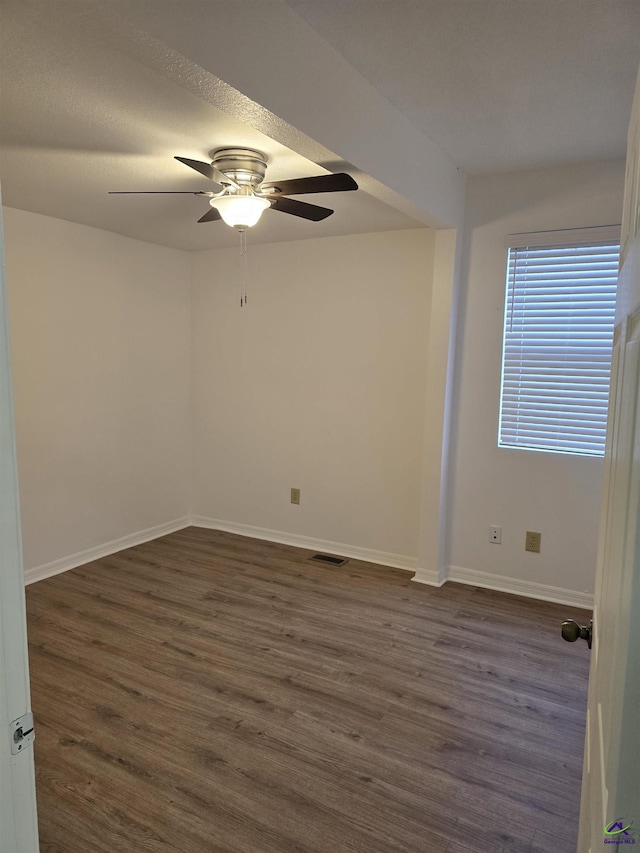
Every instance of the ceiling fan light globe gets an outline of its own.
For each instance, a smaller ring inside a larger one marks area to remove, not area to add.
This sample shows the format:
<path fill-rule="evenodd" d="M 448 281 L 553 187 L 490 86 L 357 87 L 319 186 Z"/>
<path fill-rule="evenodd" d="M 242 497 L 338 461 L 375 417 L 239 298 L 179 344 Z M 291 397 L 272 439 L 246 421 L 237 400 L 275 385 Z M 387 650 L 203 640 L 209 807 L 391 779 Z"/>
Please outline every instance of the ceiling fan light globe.
<path fill-rule="evenodd" d="M 271 206 L 269 200 L 252 195 L 227 195 L 210 199 L 210 205 L 218 210 L 224 222 L 231 227 L 240 228 L 252 227 L 258 222 L 264 210 Z"/>

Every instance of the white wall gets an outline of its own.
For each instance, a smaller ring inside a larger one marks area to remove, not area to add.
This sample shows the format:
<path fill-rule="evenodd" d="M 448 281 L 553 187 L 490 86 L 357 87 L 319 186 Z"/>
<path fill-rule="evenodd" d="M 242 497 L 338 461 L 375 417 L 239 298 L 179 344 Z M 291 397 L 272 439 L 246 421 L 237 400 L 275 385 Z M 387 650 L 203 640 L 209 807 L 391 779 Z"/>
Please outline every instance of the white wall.
<path fill-rule="evenodd" d="M 354 546 L 407 565 L 415 565 L 418 551 L 429 315 L 435 233 L 422 229 L 249 247 L 249 305 L 239 308 L 240 257 L 235 249 L 193 254 L 194 514 L 208 519 Z M 290 487 L 301 488 L 301 506 L 290 505 Z"/>
<path fill-rule="evenodd" d="M 553 595 L 545 586 L 591 594 L 593 590 L 602 467 L 601 460 L 497 448 L 497 438 L 506 251 L 503 244 L 506 234 L 619 223 L 621 218 L 624 163 L 590 164 L 473 179 L 469 180 L 458 344 L 453 446 L 450 482 L 449 577 L 484 581 L 516 591 Z M 542 532 L 541 554 L 524 552 L 525 529 Z M 488 525 L 503 526 L 503 545 L 488 543 Z"/>
<path fill-rule="evenodd" d="M 88 227 L 12 209 L 5 209 L 6 255 L 25 566 L 27 570 L 172 521 L 188 514 L 190 482 L 190 312 L 189 261 L 187 253 L 140 242 Z"/>

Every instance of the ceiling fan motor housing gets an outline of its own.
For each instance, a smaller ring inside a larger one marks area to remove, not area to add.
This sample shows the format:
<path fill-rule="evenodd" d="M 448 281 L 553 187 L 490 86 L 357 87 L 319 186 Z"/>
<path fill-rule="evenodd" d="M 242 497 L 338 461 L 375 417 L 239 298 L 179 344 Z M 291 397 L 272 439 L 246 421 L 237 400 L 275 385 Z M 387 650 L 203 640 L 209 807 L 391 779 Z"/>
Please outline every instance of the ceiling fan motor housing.
<path fill-rule="evenodd" d="M 255 188 L 261 184 L 265 177 L 267 166 L 265 155 L 255 149 L 239 148 L 223 148 L 215 151 L 212 156 L 212 166 L 231 178 L 238 184 Z"/>

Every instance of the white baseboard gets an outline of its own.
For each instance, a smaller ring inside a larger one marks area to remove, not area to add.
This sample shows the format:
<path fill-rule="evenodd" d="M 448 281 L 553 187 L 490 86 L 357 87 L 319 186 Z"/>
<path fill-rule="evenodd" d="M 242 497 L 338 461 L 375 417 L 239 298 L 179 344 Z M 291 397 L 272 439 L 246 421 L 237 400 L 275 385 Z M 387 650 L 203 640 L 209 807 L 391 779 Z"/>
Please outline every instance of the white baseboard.
<path fill-rule="evenodd" d="M 448 565 L 446 573 L 446 580 L 466 584 L 521 596 L 543 600 L 589 610 L 593 608 L 593 594 L 561 588 L 550 585 L 524 580 Z"/>
<path fill-rule="evenodd" d="M 437 570 L 432 570 L 424 568 L 418 568 L 414 576 L 411 580 L 414 582 L 432 586 L 441 587 L 446 582 L 447 578 L 446 569 L 443 567 Z"/>
<path fill-rule="evenodd" d="M 200 516 L 194 516 L 191 520 L 192 525 L 199 527 L 233 533 L 240 535 L 307 549 L 384 565 L 409 571 L 416 571 L 417 565 L 417 559 L 409 556 L 359 547 L 275 530 Z"/>
<path fill-rule="evenodd" d="M 417 567 L 417 559 L 409 556 L 359 547 L 255 526 L 198 516 L 177 519 L 103 544 L 25 571 L 25 584 L 30 584 L 190 526 L 199 527 L 233 533 L 244 536 L 341 556 L 415 572 L 412 581 L 438 587 L 449 581 L 466 584 L 521 596 L 539 599 L 585 609 L 593 609 L 593 594 L 566 589 L 544 584 L 454 566 L 433 570 Z"/>
<path fill-rule="evenodd" d="M 36 567 L 25 569 L 24 576 L 26 585 L 33 583 L 77 567 L 128 548 L 144 543 L 192 525 L 189 517 L 184 517 L 179 519 L 149 528 L 74 554 Z"/>

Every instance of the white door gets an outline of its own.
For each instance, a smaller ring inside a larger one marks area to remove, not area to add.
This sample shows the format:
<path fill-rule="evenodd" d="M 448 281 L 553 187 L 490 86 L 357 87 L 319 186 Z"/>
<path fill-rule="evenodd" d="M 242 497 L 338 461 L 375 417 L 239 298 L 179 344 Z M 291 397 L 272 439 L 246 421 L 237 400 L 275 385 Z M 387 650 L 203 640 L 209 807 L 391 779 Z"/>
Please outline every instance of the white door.
<path fill-rule="evenodd" d="M 618 291 L 604 485 L 594 611 L 594 631 L 590 678 L 578 853 L 594 853 L 620 846 L 640 850 L 640 384 L 640 218 L 639 195 L 640 154 L 640 73 L 629 132 L 621 249 L 621 267 Z"/>
<path fill-rule="evenodd" d="M 26 746 L 14 756 L 11 746 L 10 724 L 30 710 L 25 608 L 14 433 L 6 299 L 3 232 L 0 206 L 0 853 L 38 853 L 38 843 L 33 746 Z"/>

